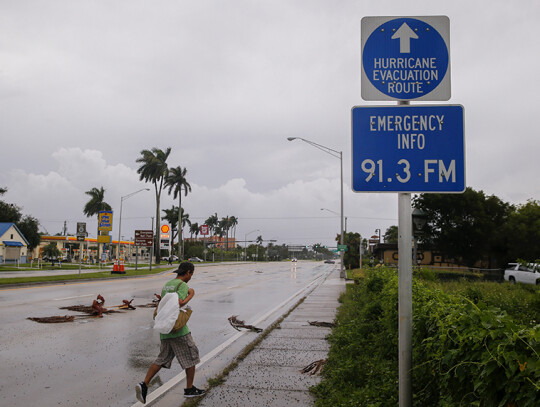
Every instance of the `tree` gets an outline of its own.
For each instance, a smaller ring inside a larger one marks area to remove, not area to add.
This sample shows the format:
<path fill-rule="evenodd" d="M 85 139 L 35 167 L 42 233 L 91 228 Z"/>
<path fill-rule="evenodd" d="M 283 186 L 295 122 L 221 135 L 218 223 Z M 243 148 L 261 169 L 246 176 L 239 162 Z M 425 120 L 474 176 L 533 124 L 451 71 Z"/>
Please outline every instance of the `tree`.
<path fill-rule="evenodd" d="M 229 231 L 232 225 L 231 217 L 227 216 L 228 217 L 222 218 L 219 222 L 219 226 L 224 233 L 225 233 L 226 239 L 226 251 L 230 250 L 229 249 Z"/>
<path fill-rule="evenodd" d="M 168 167 L 166 162 L 169 156 L 171 151 L 170 147 L 164 151 L 155 147 L 150 150 L 144 150 L 140 151 L 141 157 L 137 158 L 136 162 L 141 164 L 137 171 L 140 175 L 138 179 L 153 183 L 155 189 L 156 207 L 156 220 L 155 239 L 158 239 L 160 232 L 160 203 L 161 195 L 165 180 L 168 174 Z M 160 253 L 159 244 L 155 245 L 156 262 L 160 263 Z"/>
<path fill-rule="evenodd" d="M 171 190 L 174 193 L 173 198 L 176 199 L 178 195 L 179 202 L 177 218 L 178 220 L 178 224 L 181 224 L 182 210 L 182 188 L 184 191 L 184 195 L 187 196 L 188 192 L 191 192 L 191 187 L 186 178 L 187 169 L 179 166 L 174 168 L 169 169 L 168 173 L 165 180 L 165 186 L 168 187 L 168 193 L 171 194 Z M 183 258 L 182 247 L 182 242 L 183 238 L 182 233 L 182 227 L 179 230 L 179 250 L 178 255 L 181 260 Z"/>
<path fill-rule="evenodd" d="M 398 242 L 398 226 L 393 225 L 393 226 L 388 227 L 384 235 L 384 241 L 387 243 L 397 244 Z"/>
<path fill-rule="evenodd" d="M 192 223 L 190 227 L 190 233 L 192 240 L 194 234 L 196 238 L 197 237 L 200 231 L 198 223 Z"/>
<path fill-rule="evenodd" d="M 48 258 L 52 260 L 52 261 L 54 265 L 54 259 L 58 259 L 62 254 L 62 252 L 58 249 L 57 244 L 56 242 L 50 242 L 50 243 L 45 246 L 44 246 L 42 254 L 44 258 Z"/>
<path fill-rule="evenodd" d="M 349 232 L 345 232 L 344 237 L 344 244 L 347 245 L 348 250 L 344 254 L 343 260 L 346 268 L 357 268 L 361 267 L 360 262 L 360 245 L 362 241 L 361 235 L 359 233 Z M 337 239 L 340 238 L 339 234 Z"/>
<path fill-rule="evenodd" d="M 0 200 L 0 222 L 9 222 L 16 223 L 22 218 L 21 208 L 13 204 L 10 204 Z M 8 191 L 7 188 L 0 188 L 0 196 L 5 194 Z"/>
<path fill-rule="evenodd" d="M 540 201 L 530 200 L 526 204 L 518 205 L 515 211 L 510 215 L 504 232 L 508 239 L 507 240 L 508 253 L 504 262 L 516 261 L 518 259 L 523 259 L 534 263 L 540 256 Z"/>
<path fill-rule="evenodd" d="M 208 225 L 210 233 L 214 235 L 215 230 L 218 225 L 219 221 L 217 213 L 209 217 L 205 222 Z"/>
<path fill-rule="evenodd" d="M 112 208 L 109 204 L 104 201 L 104 196 L 105 190 L 102 185 L 99 189 L 95 187 L 84 193 L 90 196 L 90 200 L 86 204 L 82 212 L 88 217 L 95 216 L 101 211 L 112 210 Z"/>
<path fill-rule="evenodd" d="M 233 230 L 233 236 L 232 234 L 234 241 L 236 238 L 236 227 L 238 224 L 238 218 L 234 217 L 236 216 L 233 216 L 229 217 L 229 224 L 230 226 Z"/>
<path fill-rule="evenodd" d="M 413 198 L 413 206 L 426 212 L 427 217 L 426 232 L 422 238 L 425 243 L 431 243 L 459 263 L 472 267 L 486 255 L 491 266 L 491 261 L 505 256 L 505 238 L 502 225 L 506 223 L 513 209 L 511 205 L 502 201 L 497 196 L 486 196 L 483 191 L 476 191 L 468 187 L 463 194 L 422 194 Z"/>
<path fill-rule="evenodd" d="M 38 247 L 41 241 L 41 236 L 39 233 L 39 221 L 35 218 L 31 216 L 27 215 L 22 218 L 22 220 L 16 223 L 17 226 L 22 233 L 26 239 L 28 243 L 28 251 L 31 252 L 37 247 Z"/>
<path fill-rule="evenodd" d="M 82 212 L 88 217 L 90 217 L 98 215 L 100 211 L 109 211 L 113 208 L 107 203 L 104 200 L 105 189 L 101 186 L 100 188 L 94 188 L 84 193 L 90 196 L 90 200 L 86 204 Z M 98 243 L 97 257 L 100 258 L 99 247 Z M 97 234 L 99 235 L 99 221 L 98 224 L 98 230 Z"/>
<path fill-rule="evenodd" d="M 41 240 L 41 237 L 39 233 L 39 221 L 34 217 L 27 215 L 23 216 L 19 207 L 13 204 L 9 204 L 3 201 L 0 201 L 0 222 L 7 222 L 14 223 L 23 235 L 28 243 L 28 252 L 31 253 L 39 244 Z M 0 188 L 0 196 L 7 192 L 7 188 Z"/>

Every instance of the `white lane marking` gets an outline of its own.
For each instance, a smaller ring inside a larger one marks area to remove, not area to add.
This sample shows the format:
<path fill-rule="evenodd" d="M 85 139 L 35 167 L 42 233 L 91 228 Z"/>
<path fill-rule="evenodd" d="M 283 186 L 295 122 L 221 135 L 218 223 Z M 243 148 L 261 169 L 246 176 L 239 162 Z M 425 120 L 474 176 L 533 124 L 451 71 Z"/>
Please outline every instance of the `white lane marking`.
<path fill-rule="evenodd" d="M 85 297 L 94 296 L 94 294 L 89 294 L 87 295 L 82 295 L 69 297 L 53 299 L 55 301 L 66 300 L 70 299 L 79 298 Z"/>
<path fill-rule="evenodd" d="M 146 406 L 152 405 L 154 401 L 162 397 L 167 392 L 177 385 L 183 380 L 185 379 L 185 371 L 183 371 L 174 377 L 147 396 Z M 327 277 L 327 274 L 322 274 L 305 287 L 301 289 L 271 310 L 263 315 L 252 324 L 255 325 L 259 323 L 278 310 L 293 299 L 304 292 L 307 292 L 310 287 L 323 278 Z M 200 362 L 196 367 L 200 367 L 218 354 L 239 338 L 250 331 L 245 331 L 239 332 L 225 342 L 214 349 L 202 357 Z M 144 405 L 137 401 L 132 407 L 140 407 Z"/>

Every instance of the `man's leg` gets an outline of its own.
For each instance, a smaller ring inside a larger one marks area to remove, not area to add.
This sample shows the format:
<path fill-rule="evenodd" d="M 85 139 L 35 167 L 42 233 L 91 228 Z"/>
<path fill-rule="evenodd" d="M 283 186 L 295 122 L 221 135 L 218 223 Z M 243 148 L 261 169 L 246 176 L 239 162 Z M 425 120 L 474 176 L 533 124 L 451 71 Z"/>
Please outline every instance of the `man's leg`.
<path fill-rule="evenodd" d="M 146 376 L 144 380 L 144 383 L 148 386 L 152 378 L 160 371 L 161 368 L 162 367 L 156 364 L 152 364 L 149 368 Z"/>
<path fill-rule="evenodd" d="M 186 376 L 186 388 L 189 389 L 193 387 L 193 385 L 195 374 L 195 366 L 193 366 L 186 369 L 185 368 Z"/>
<path fill-rule="evenodd" d="M 146 376 L 143 382 L 137 384 L 136 389 L 136 396 L 138 400 L 145 404 L 148 390 L 148 386 L 153 377 L 158 373 L 161 368 L 161 366 L 153 363 L 149 368 Z"/>

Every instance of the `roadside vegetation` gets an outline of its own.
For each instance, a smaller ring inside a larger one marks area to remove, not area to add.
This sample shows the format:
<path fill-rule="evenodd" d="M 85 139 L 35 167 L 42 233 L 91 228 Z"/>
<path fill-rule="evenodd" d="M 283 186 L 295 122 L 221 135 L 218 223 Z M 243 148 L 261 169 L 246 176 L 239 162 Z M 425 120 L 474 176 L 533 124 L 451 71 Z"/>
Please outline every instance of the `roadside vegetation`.
<path fill-rule="evenodd" d="M 463 279 L 452 282 L 440 281 L 428 272 L 415 274 L 413 285 L 413 405 L 418 406 L 481 406 L 522 407 L 537 406 L 540 396 L 540 287 L 490 282 L 473 282 Z M 316 406 L 398 406 L 398 279 L 397 270 L 381 267 L 355 273 L 355 284 L 348 285 L 336 319 L 337 324 L 329 338 L 331 347 L 321 383 L 312 389 L 317 398 Z"/>

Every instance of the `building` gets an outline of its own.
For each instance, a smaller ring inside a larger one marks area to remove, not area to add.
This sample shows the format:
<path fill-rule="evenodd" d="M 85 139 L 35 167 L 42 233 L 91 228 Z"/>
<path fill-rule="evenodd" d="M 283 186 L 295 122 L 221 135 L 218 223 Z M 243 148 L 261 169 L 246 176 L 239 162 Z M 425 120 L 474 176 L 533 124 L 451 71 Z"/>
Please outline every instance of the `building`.
<path fill-rule="evenodd" d="M 42 258 L 43 248 L 52 242 L 56 243 L 58 248 L 62 253 L 62 260 L 79 260 L 79 250 L 82 248 L 83 261 L 97 261 L 97 239 L 93 238 L 85 238 L 84 242 L 78 241 L 76 236 L 41 236 L 41 241 L 39 246 L 34 251 L 33 258 Z M 133 241 L 129 241 L 121 240 L 120 245 L 120 253 L 122 258 L 129 259 L 136 255 L 136 248 Z M 112 240 L 106 252 L 108 259 L 116 258 L 119 247 L 117 240 Z M 147 248 L 139 248 L 137 253 L 141 254 Z M 99 251 L 103 254 L 103 249 Z"/>
<path fill-rule="evenodd" d="M 226 237 L 214 236 L 215 235 L 202 238 L 198 237 L 194 238 L 186 238 L 182 239 L 186 242 L 197 243 L 203 243 L 204 245 L 222 249 L 227 250 L 234 250 L 237 246 L 237 242 L 234 237 L 230 237 L 227 239 Z"/>
<path fill-rule="evenodd" d="M 454 259 L 447 255 L 443 251 L 425 247 L 421 244 L 417 246 L 416 257 L 416 265 L 421 266 L 427 266 L 437 268 L 449 268 L 466 269 L 467 267 L 459 264 Z M 397 244 L 387 243 L 382 243 L 376 244 L 372 247 L 372 254 L 375 260 L 387 265 L 398 265 L 399 255 Z M 481 268 L 486 269 L 490 268 L 490 264 L 487 258 L 475 263 L 475 268 Z M 410 254 L 414 256 L 414 245 L 413 248 L 413 253 Z"/>
<path fill-rule="evenodd" d="M 22 233 L 14 223 L 8 222 L 2 222 L 0 225 L 0 263 L 28 263 L 28 242 Z"/>

